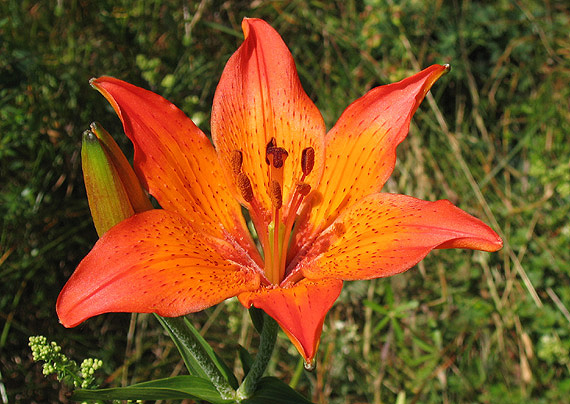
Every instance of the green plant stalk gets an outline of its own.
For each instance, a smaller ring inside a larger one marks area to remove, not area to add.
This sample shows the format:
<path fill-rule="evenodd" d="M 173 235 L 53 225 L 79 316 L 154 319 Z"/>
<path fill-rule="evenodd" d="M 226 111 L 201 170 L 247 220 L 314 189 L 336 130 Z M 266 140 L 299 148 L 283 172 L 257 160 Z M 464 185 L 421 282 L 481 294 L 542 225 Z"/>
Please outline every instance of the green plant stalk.
<path fill-rule="evenodd" d="M 263 375 L 271 358 L 274 348 L 278 329 L 278 325 L 272 318 L 265 314 L 260 340 L 260 344 L 258 352 L 249 372 L 238 389 L 236 397 L 238 401 L 248 398 L 254 393 L 259 380 Z"/>
<path fill-rule="evenodd" d="M 160 317 L 160 321 L 167 326 L 170 330 L 185 346 L 191 353 L 196 361 L 220 394 L 223 399 L 235 399 L 237 392 L 233 389 L 217 367 L 212 361 L 202 346 L 195 338 L 193 334 L 187 331 L 186 325 L 182 317 Z"/>

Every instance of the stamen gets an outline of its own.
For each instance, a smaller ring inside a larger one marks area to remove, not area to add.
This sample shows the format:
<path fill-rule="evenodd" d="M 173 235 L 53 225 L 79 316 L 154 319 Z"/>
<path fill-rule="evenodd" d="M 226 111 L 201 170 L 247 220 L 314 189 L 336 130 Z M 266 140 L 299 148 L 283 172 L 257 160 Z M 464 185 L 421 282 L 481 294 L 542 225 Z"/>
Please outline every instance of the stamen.
<path fill-rule="evenodd" d="M 241 171 L 241 169 L 243 161 L 243 155 L 241 151 L 237 150 L 233 150 L 231 153 L 230 160 L 231 167 L 234 174 L 234 175 L 238 175 Z"/>
<path fill-rule="evenodd" d="M 311 186 L 304 181 L 306 176 L 310 174 L 314 168 L 315 160 L 315 150 L 311 147 L 307 147 L 302 151 L 301 162 L 302 175 L 294 187 L 292 195 L 288 195 L 286 200 L 287 206 L 283 208 L 284 166 L 285 160 L 289 157 L 286 149 L 278 146 L 274 137 L 266 144 L 266 162 L 268 166 L 268 193 L 272 208 L 271 216 L 268 220 L 266 238 L 262 242 L 265 255 L 265 273 L 270 283 L 279 284 L 286 278 L 287 252 L 288 246 L 291 239 L 291 233 L 297 216 L 297 212 L 302 202 L 311 191 Z M 248 179 L 241 180 L 242 174 L 238 178 L 246 184 L 240 187 L 242 194 L 250 193 L 251 185 Z M 231 157 L 236 160 L 235 166 L 240 167 L 237 153 L 235 157 Z M 255 198 L 251 207 L 255 209 Z"/>
<path fill-rule="evenodd" d="M 280 184 L 276 181 L 271 181 L 270 197 L 274 208 L 278 210 L 282 207 L 282 192 Z"/>
<path fill-rule="evenodd" d="M 302 152 L 301 164 L 304 177 L 305 176 L 307 176 L 312 170 L 314 166 L 314 159 L 315 153 L 313 148 L 311 147 L 307 147 L 309 148 L 305 148 Z"/>
<path fill-rule="evenodd" d="M 251 183 L 247 175 L 242 172 L 240 172 L 237 176 L 236 180 L 237 186 L 240 192 L 242 197 L 246 202 L 250 203 L 253 199 L 253 192 L 252 188 Z"/>

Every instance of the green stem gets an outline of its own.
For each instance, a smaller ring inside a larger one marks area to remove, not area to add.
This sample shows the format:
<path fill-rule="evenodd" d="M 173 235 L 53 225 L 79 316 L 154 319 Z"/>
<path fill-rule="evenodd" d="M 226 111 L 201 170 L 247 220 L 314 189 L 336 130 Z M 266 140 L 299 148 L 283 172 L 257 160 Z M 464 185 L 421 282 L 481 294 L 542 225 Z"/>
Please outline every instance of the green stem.
<path fill-rule="evenodd" d="M 196 337 L 189 329 L 185 321 L 184 317 L 177 317 L 171 318 L 167 317 L 163 317 L 156 315 L 156 317 L 174 338 L 175 343 L 178 341 L 183 344 L 186 352 L 192 356 L 194 365 L 197 365 L 200 369 L 200 373 L 212 382 L 222 398 L 227 399 L 234 399 L 236 394 L 235 390 L 231 386 L 220 370 L 212 360 L 212 356 L 207 353 L 204 347 Z"/>
<path fill-rule="evenodd" d="M 269 316 L 264 313 L 264 320 L 261 334 L 259 350 L 253 363 L 247 375 L 238 389 L 236 397 L 237 397 L 238 401 L 250 397 L 255 391 L 259 379 L 263 376 L 273 352 L 275 344 L 278 328 L 277 323 Z"/>

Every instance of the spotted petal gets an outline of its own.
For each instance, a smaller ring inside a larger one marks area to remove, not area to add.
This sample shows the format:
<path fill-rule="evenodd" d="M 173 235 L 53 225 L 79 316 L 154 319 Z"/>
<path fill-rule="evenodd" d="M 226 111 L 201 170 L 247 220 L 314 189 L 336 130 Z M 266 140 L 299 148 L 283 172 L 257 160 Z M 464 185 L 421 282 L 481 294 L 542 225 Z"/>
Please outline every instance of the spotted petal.
<path fill-rule="evenodd" d="M 429 202 L 403 195 L 380 193 L 368 196 L 343 213 L 314 245 L 300 265 L 303 275 L 311 279 L 330 278 L 346 280 L 369 279 L 394 275 L 409 269 L 420 261 L 434 248 L 464 248 L 488 251 L 496 251 L 502 247 L 502 241 L 497 234 L 481 221 L 454 206 L 448 201 L 444 200 Z"/>
<path fill-rule="evenodd" d="M 285 206 L 302 174 L 301 158 L 303 148 L 310 147 L 314 148 L 316 165 L 322 165 L 325 127 L 321 114 L 302 88 L 292 56 L 279 34 L 264 21 L 256 19 L 244 19 L 242 25 L 245 37 L 243 44 L 229 60 L 223 72 L 214 98 L 212 114 L 212 136 L 228 178 L 232 178 L 231 152 L 235 150 L 243 151 L 243 171 L 251 181 L 254 195 L 266 210 L 271 209 L 268 168 L 266 162 L 266 146 L 273 137 L 278 147 L 285 148 L 289 155 L 284 165 L 283 182 L 283 200 Z M 314 188 L 320 176 L 320 167 L 316 167 L 306 180 Z"/>
<path fill-rule="evenodd" d="M 93 86 L 103 94 L 111 104 L 123 123 L 125 133 L 133 143 L 135 151 L 134 160 L 135 171 L 146 188 L 158 201 L 164 209 L 178 213 L 186 219 L 193 229 L 219 238 L 226 237 L 228 232 L 233 234 L 251 254 L 256 254 L 241 214 L 241 208 L 228 189 L 215 151 L 210 141 L 181 110 L 159 95 L 111 77 L 101 77 L 91 82 Z"/>
<path fill-rule="evenodd" d="M 192 231 L 187 221 L 181 216 L 162 210 L 151 210 L 126 219 L 106 232 L 78 267 L 65 286 L 58 299 L 56 308 L 60 320 L 65 327 L 72 327 L 95 315 L 110 312 L 152 312 L 169 317 L 178 316 L 204 309 L 245 291 L 258 289 L 260 282 L 259 274 L 254 270 L 255 264 L 248 262 L 246 256 L 232 255 L 233 249 L 222 241 L 205 237 Z"/>
<path fill-rule="evenodd" d="M 284 288 L 265 288 L 253 293 L 246 292 L 238 296 L 241 303 L 246 307 L 254 306 L 263 310 L 269 315 L 276 320 L 308 363 L 312 363 L 314 357 L 317 351 L 325 317 L 342 290 L 342 281 L 334 279 L 324 279 L 317 281 L 305 279 L 292 286 Z"/>
<path fill-rule="evenodd" d="M 397 83 L 374 88 L 365 95 L 348 106 L 336 124 L 326 136 L 326 151 L 324 171 L 318 187 L 313 195 L 314 204 L 310 219 L 313 234 L 320 229 L 326 229 L 345 208 L 349 207 L 363 197 L 381 190 L 384 184 L 393 171 L 396 159 L 396 148 L 408 134 L 411 119 L 416 110 L 430 88 L 439 77 L 447 71 L 448 66 L 434 65 L 416 74 Z"/>

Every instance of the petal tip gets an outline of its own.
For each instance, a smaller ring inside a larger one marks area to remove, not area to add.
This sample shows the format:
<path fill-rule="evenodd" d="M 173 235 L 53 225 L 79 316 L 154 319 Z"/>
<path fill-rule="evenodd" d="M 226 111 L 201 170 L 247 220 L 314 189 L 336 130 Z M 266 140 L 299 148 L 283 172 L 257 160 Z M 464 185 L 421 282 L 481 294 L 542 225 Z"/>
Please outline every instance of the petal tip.
<path fill-rule="evenodd" d="M 314 357 L 308 360 L 306 358 L 304 361 L 304 367 L 306 371 L 312 372 L 315 370 L 316 366 L 316 362 Z"/>
<path fill-rule="evenodd" d="M 82 323 L 85 319 L 78 320 L 73 316 L 74 310 L 66 309 L 62 306 L 67 306 L 67 304 L 63 301 L 65 298 L 63 291 L 60 294 L 56 303 L 56 313 L 58 317 L 59 323 L 66 328 L 72 328 Z"/>
<path fill-rule="evenodd" d="M 494 235 L 494 240 L 491 241 L 492 245 L 491 250 L 490 248 L 489 252 L 494 252 L 498 251 L 502 249 L 504 244 L 502 239 L 497 233 L 493 231 Z"/>
<path fill-rule="evenodd" d="M 244 17 L 241 24 L 242 30 L 244 34 L 244 38 L 247 38 L 251 30 L 262 29 L 268 29 L 274 31 L 273 27 L 265 21 L 261 19 L 257 18 L 252 18 Z"/>
<path fill-rule="evenodd" d="M 93 89 L 98 90 L 99 90 L 98 83 L 99 78 L 95 77 L 93 77 L 89 79 L 89 84 Z"/>

